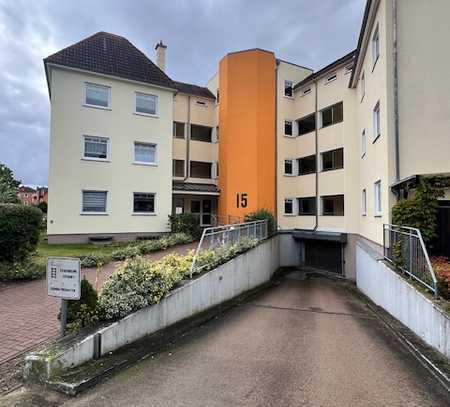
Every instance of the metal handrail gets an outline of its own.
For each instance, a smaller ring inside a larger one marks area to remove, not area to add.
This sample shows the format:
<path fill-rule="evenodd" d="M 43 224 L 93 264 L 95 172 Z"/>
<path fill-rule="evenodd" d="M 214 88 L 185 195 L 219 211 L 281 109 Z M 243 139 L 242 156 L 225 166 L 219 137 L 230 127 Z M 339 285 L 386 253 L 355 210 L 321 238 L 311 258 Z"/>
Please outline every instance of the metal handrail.
<path fill-rule="evenodd" d="M 203 229 L 202 235 L 199 243 L 196 249 L 190 270 L 190 278 L 192 278 L 193 273 L 198 256 L 203 247 L 206 238 L 213 237 L 214 241 L 220 242 L 220 247 L 229 246 L 231 242 L 233 244 L 240 242 L 242 238 L 247 238 L 251 236 L 259 241 L 266 239 L 268 236 L 268 220 L 259 220 L 257 221 L 247 222 L 235 224 L 231 224 L 220 226 L 206 227 L 208 228 Z M 237 240 L 233 239 L 237 231 Z M 246 234 L 242 232 L 246 230 Z M 229 236 L 233 236 L 232 240 Z M 218 239 L 214 237 L 219 237 Z"/>
<path fill-rule="evenodd" d="M 438 296 L 438 281 L 434 271 L 421 233 L 418 228 L 389 224 L 383 224 L 383 252 L 384 258 L 403 272 L 424 286 L 432 292 L 437 299 Z M 396 248 L 394 246 L 400 242 L 399 248 L 401 256 L 399 260 L 395 252 Z M 406 253 L 408 257 L 408 265 L 404 264 L 403 257 Z M 431 281 L 425 281 L 425 277 L 431 277 Z M 389 240 L 388 242 L 386 234 L 388 232 Z M 414 242 L 417 241 L 419 245 Z"/>

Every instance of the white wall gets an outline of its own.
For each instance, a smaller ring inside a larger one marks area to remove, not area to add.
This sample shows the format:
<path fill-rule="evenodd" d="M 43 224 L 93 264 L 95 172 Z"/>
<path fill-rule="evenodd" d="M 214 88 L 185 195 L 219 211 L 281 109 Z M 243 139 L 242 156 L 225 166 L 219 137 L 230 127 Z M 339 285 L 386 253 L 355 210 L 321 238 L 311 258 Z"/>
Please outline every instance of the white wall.
<path fill-rule="evenodd" d="M 51 120 L 48 229 L 48 235 L 71 234 L 157 232 L 168 231 L 168 215 L 171 213 L 173 95 L 171 91 L 93 75 L 60 69 L 52 69 L 51 80 Z M 104 136 L 110 139 L 111 154 L 109 162 L 86 161 L 82 159 L 82 135 Z M 81 193 L 83 189 L 108 191 L 107 215 L 81 215 Z M 85 82 L 91 82 L 111 87 L 111 109 L 107 110 L 83 106 Z M 156 193 L 156 216 L 133 216 L 133 192 L 143 192 Z M 157 143 L 157 166 L 146 166 L 134 164 L 134 141 Z M 136 91 L 158 95 L 158 117 L 147 117 L 134 114 Z"/>

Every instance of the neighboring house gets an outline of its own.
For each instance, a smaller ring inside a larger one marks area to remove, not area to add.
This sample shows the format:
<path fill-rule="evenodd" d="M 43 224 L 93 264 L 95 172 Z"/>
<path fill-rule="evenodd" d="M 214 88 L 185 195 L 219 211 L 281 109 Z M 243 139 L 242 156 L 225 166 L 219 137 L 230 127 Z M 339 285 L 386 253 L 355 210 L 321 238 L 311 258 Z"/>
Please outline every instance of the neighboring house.
<path fill-rule="evenodd" d="M 92 236 L 105 235 L 120 240 L 168 232 L 167 216 L 172 213 L 191 212 L 199 214 L 203 226 L 240 217 L 256 209 L 267 208 L 276 214 L 278 226 L 298 240 L 300 261 L 313 266 L 334 267 L 352 277 L 355 273 L 355 250 L 357 242 L 380 253 L 383 241 L 383 223 L 390 223 L 391 209 L 399 197 L 408 195 L 421 177 L 447 177 L 450 172 L 450 115 L 448 97 L 450 90 L 447 69 L 450 57 L 444 50 L 450 31 L 446 16 L 450 13 L 450 3 L 446 1 L 368 0 L 366 6 L 357 49 L 317 71 L 278 59 L 273 52 L 257 49 L 229 53 L 220 60 L 217 74 L 203 87 L 174 81 L 164 73 L 166 45 L 156 44 L 157 66 L 123 37 L 101 32 L 44 59 L 51 99 L 50 186 L 51 190 L 48 221 L 49 242 L 86 241 Z M 441 210 L 449 210 L 450 194 L 448 189 Z"/>
<path fill-rule="evenodd" d="M 35 189 L 31 187 L 23 185 L 19 187 L 18 192 L 18 197 L 21 202 L 26 205 L 37 205 L 42 202 L 48 202 L 48 187 L 38 187 Z"/>

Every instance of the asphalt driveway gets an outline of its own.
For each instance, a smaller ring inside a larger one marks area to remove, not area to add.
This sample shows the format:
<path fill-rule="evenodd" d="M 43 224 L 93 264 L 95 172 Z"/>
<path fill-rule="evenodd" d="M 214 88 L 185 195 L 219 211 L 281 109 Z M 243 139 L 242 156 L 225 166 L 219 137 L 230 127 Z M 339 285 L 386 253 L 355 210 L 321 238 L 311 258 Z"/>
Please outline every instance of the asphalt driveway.
<path fill-rule="evenodd" d="M 254 406 L 450 406 L 448 394 L 397 340 L 355 294 L 344 284 L 322 278 L 317 278 L 301 281 L 295 274 L 284 278 L 276 285 L 202 326 L 180 340 L 169 350 L 116 375 L 111 379 L 76 398 L 64 401 L 66 406 Z"/>

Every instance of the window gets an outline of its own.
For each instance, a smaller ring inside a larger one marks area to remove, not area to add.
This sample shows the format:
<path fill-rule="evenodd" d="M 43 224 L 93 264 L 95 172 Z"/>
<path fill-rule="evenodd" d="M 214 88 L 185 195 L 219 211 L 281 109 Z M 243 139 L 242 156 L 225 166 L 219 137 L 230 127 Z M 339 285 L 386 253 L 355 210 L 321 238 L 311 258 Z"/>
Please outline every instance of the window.
<path fill-rule="evenodd" d="M 147 143 L 135 142 L 134 145 L 134 162 L 139 164 L 154 165 L 156 164 L 156 145 Z"/>
<path fill-rule="evenodd" d="M 374 183 L 374 215 L 377 216 L 381 216 L 382 207 L 381 204 L 381 181 L 378 181 Z"/>
<path fill-rule="evenodd" d="M 142 214 L 155 214 L 155 193 L 138 193 L 134 192 L 133 195 L 133 213 Z"/>
<path fill-rule="evenodd" d="M 373 132 L 374 130 L 373 137 L 373 142 L 375 142 L 381 134 L 380 123 L 380 105 L 378 101 L 374 108 L 373 113 Z"/>
<path fill-rule="evenodd" d="M 327 84 L 337 79 L 337 74 L 335 74 L 337 73 L 333 74 L 327 77 L 325 83 L 326 84 Z"/>
<path fill-rule="evenodd" d="M 196 104 L 203 107 L 207 107 L 207 103 L 204 101 L 200 100 L 196 100 Z"/>
<path fill-rule="evenodd" d="M 85 105 L 98 107 L 103 108 L 110 108 L 110 87 L 106 86 L 93 84 L 89 83 L 85 83 Z"/>
<path fill-rule="evenodd" d="M 207 142 L 212 142 L 212 128 L 210 127 L 195 125 L 192 124 L 191 127 L 191 137 L 190 135 L 191 140 Z"/>
<path fill-rule="evenodd" d="M 294 213 L 294 200 L 292 199 L 285 199 L 284 204 L 284 211 L 285 215 L 293 215 Z"/>
<path fill-rule="evenodd" d="M 106 213 L 107 203 L 107 191 L 82 191 L 82 213 Z"/>
<path fill-rule="evenodd" d="M 213 178 L 216 179 L 218 179 L 219 175 L 219 162 L 215 162 L 212 167 Z"/>
<path fill-rule="evenodd" d="M 362 192 L 362 216 L 366 216 L 367 212 L 367 198 L 366 189 L 363 189 Z"/>
<path fill-rule="evenodd" d="M 219 125 L 218 127 L 217 125 L 216 130 L 215 142 L 218 142 L 219 140 Z"/>
<path fill-rule="evenodd" d="M 284 161 L 284 174 L 287 175 L 294 175 L 294 165 L 293 160 L 289 159 Z"/>
<path fill-rule="evenodd" d="M 146 115 L 150 115 L 152 116 L 157 115 L 157 96 L 153 95 L 140 93 L 136 93 L 135 108 L 135 113 Z"/>
<path fill-rule="evenodd" d="M 298 129 L 298 133 L 299 135 L 303 135 L 313 131 L 316 129 L 316 118 L 315 113 L 314 113 L 298 120 L 297 123 Z"/>
<path fill-rule="evenodd" d="M 315 215 L 316 213 L 316 198 L 314 197 L 308 197 L 306 198 L 298 198 L 298 214 L 302 216 L 309 215 Z"/>
<path fill-rule="evenodd" d="M 335 195 L 333 196 L 321 196 L 322 206 L 322 216 L 344 216 L 344 195 Z"/>
<path fill-rule="evenodd" d="M 284 95 L 288 97 L 292 97 L 293 95 L 293 87 L 294 83 L 292 81 L 286 80 L 284 82 Z"/>
<path fill-rule="evenodd" d="M 185 164 L 184 160 L 180 160 L 174 159 L 173 162 L 173 176 L 176 177 L 184 177 L 185 175 Z"/>
<path fill-rule="evenodd" d="M 183 139 L 185 138 L 185 123 L 179 122 L 174 122 L 173 125 L 173 136 L 174 138 Z"/>
<path fill-rule="evenodd" d="M 321 118 L 322 128 L 331 125 L 338 123 L 343 121 L 343 102 L 340 102 L 327 108 L 322 110 L 320 113 L 321 114 Z"/>
<path fill-rule="evenodd" d="M 351 73 L 352 72 L 353 66 L 352 64 L 345 66 L 344 75 L 347 75 Z"/>
<path fill-rule="evenodd" d="M 344 167 L 343 158 L 343 148 L 339 148 L 341 149 L 338 149 L 322 153 L 322 171 L 341 169 Z"/>
<path fill-rule="evenodd" d="M 361 157 L 362 159 L 365 155 L 367 150 L 367 140 L 365 128 L 362 132 L 361 139 Z"/>
<path fill-rule="evenodd" d="M 365 94 L 365 76 L 364 71 L 361 76 L 360 82 L 361 90 L 361 102 L 363 101 Z"/>
<path fill-rule="evenodd" d="M 312 156 L 309 156 L 298 159 L 298 170 L 299 168 L 298 174 L 300 175 L 304 175 L 314 173 L 316 170 L 316 156 L 314 155 L 310 155 Z"/>
<path fill-rule="evenodd" d="M 218 90 L 217 88 L 216 95 L 216 103 L 219 104 L 220 98 L 219 88 Z"/>
<path fill-rule="evenodd" d="M 209 162 L 191 161 L 190 164 L 190 177 L 197 178 L 205 178 L 210 179 L 212 174 L 212 164 Z"/>
<path fill-rule="evenodd" d="M 372 40 L 372 57 L 373 67 L 375 67 L 375 65 L 379 57 L 380 53 L 379 34 L 379 29 L 378 24 L 373 35 Z"/>
<path fill-rule="evenodd" d="M 309 87 L 307 88 L 306 88 L 302 91 L 302 95 L 306 95 L 310 93 L 311 93 L 311 88 Z"/>
<path fill-rule="evenodd" d="M 285 120 L 285 135 L 288 136 L 292 136 L 293 134 L 293 124 L 291 120 Z"/>
<path fill-rule="evenodd" d="M 84 136 L 84 147 L 83 158 L 90 160 L 107 160 L 108 158 L 109 142 L 109 138 L 90 136 Z"/>

